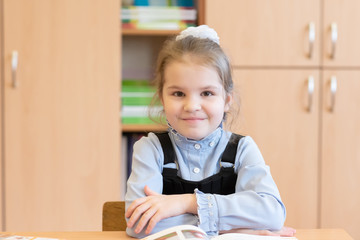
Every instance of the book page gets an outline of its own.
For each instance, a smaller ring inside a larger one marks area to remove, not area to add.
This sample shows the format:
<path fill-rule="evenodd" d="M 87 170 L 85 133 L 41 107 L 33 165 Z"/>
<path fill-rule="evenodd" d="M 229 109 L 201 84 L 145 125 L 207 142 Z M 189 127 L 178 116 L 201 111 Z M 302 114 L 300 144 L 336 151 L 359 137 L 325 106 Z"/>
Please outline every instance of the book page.
<path fill-rule="evenodd" d="M 177 226 L 166 229 L 154 234 L 148 236 L 142 239 L 143 240 L 198 240 L 205 239 L 205 240 L 209 239 L 204 231 L 203 231 L 199 228 L 195 226 L 189 225 L 179 225 L 181 226 Z"/>
<path fill-rule="evenodd" d="M 25 236 L 11 235 L 5 234 L 1 235 L 0 233 L 0 240 L 57 240 L 59 239 L 49 238 L 39 237 Z"/>
<path fill-rule="evenodd" d="M 201 240 L 199 239 L 208 240 L 297 240 L 297 237 L 287 237 L 273 236 L 257 235 L 238 233 L 228 233 L 220 235 L 214 236 L 207 236 L 203 230 L 198 227 L 191 225 L 181 225 L 172 227 L 153 234 L 146 237 L 141 240 Z"/>
<path fill-rule="evenodd" d="M 216 236 L 209 238 L 212 240 L 297 240 L 297 238 L 295 237 L 286 237 L 274 236 L 256 235 L 249 234 L 235 233 L 227 233 L 225 234 L 224 234 Z"/>

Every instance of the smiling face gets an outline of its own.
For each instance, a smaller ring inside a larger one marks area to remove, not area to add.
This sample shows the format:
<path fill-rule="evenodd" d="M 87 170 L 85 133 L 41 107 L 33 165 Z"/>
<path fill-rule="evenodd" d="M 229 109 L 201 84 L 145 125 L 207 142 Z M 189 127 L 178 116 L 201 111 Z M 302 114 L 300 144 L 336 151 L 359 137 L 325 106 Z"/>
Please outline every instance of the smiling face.
<path fill-rule="evenodd" d="M 168 64 L 164 72 L 164 84 L 161 99 L 163 104 L 166 117 L 171 126 L 178 132 L 185 137 L 196 140 L 199 140 L 207 136 L 211 133 L 219 126 L 223 119 L 224 113 L 229 110 L 233 96 L 226 94 L 219 77 L 217 73 L 214 69 L 196 63 L 192 61 L 174 61 Z"/>

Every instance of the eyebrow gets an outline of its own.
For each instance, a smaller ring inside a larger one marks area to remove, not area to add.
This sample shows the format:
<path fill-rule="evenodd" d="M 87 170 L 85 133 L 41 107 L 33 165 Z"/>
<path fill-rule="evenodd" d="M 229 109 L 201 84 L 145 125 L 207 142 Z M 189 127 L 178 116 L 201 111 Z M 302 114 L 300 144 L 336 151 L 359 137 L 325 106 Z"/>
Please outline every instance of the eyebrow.
<path fill-rule="evenodd" d="M 220 89 L 221 88 L 213 85 L 209 85 L 207 86 L 201 87 L 200 89 L 204 90 L 209 89 L 213 89 L 211 90 L 215 89 L 218 90 L 216 89 Z M 175 85 L 171 86 L 166 87 L 166 89 L 171 89 L 169 90 L 174 89 L 183 89 L 185 88 Z"/>

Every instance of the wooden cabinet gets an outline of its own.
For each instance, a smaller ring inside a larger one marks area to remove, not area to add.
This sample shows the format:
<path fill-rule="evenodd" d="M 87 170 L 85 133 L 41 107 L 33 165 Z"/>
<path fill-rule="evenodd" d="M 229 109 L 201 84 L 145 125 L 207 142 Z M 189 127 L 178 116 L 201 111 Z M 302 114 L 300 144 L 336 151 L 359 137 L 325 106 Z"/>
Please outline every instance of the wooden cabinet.
<path fill-rule="evenodd" d="M 222 1 L 206 1 L 205 23 L 215 28 L 219 34 L 222 47 L 227 51 L 232 60 L 234 66 L 311 66 L 318 65 L 319 61 L 320 5 L 320 0 L 306 0 L 300 1 L 276 0 L 272 1 L 252 0 L 229 0 L 225 3 Z"/>
<path fill-rule="evenodd" d="M 360 87 L 360 69 L 356 70 L 337 70 L 332 69 L 323 71 L 323 78 L 322 89 L 323 100 L 321 106 L 322 110 L 321 147 L 321 209 L 321 227 L 326 228 L 340 227 L 346 229 L 355 240 L 360 238 L 359 224 L 360 220 L 360 191 L 359 193 L 360 171 L 360 114 L 359 109 L 360 97 L 359 93 Z"/>
<path fill-rule="evenodd" d="M 319 70 L 300 70 L 252 69 L 236 69 L 234 73 L 235 85 L 241 99 L 241 116 L 233 124 L 234 131 L 251 136 L 259 146 L 266 162 L 270 166 L 272 174 L 278 186 L 282 199 L 287 207 L 287 225 L 302 228 L 316 228 L 318 219 L 318 175 L 319 165 L 318 160 L 319 134 Z M 314 87 L 314 92 L 312 92 L 312 83 Z"/>
<path fill-rule="evenodd" d="M 322 45 L 322 60 L 324 66 L 339 67 L 360 67 L 360 28 L 356 27 L 356 25 L 360 20 L 359 10 L 360 8 L 360 2 L 355 0 L 349 0 L 345 1 L 341 0 L 327 0 L 323 2 L 323 16 L 322 37 L 323 42 Z"/>
<path fill-rule="evenodd" d="M 2 62 L 3 108 L 2 139 L 4 148 L 2 170 L 4 182 L 2 191 L 4 202 L 4 231 L 64 231 L 101 230 L 102 205 L 106 201 L 119 199 L 120 172 L 119 149 L 119 89 L 120 71 L 119 0 L 81 0 L 77 1 L 67 0 L 2 0 L 2 25 Z M 14 51 L 18 52 L 18 68 L 12 70 L 12 58 Z"/>
<path fill-rule="evenodd" d="M 296 1 L 276 0 L 269 3 L 258 0 L 233 0 L 226 3 L 215 1 L 207 1 L 205 9 L 205 23 L 216 29 L 219 34 L 221 44 L 229 55 L 233 64 L 236 85 L 241 101 L 241 117 L 235 125 L 238 131 L 251 135 L 259 145 L 279 187 L 288 211 L 286 225 L 298 228 L 337 227 L 346 229 L 355 239 L 360 238 L 358 226 L 360 211 L 358 204 L 360 200 L 356 185 L 359 181 L 360 161 L 360 130 L 358 124 L 360 117 L 357 108 L 360 85 L 360 49 L 359 45 L 360 29 L 353 26 L 360 21 L 358 12 L 360 3 L 354 0 L 344 1 L 339 0 L 319 1 Z M 313 94 L 309 94 L 308 76 L 314 76 Z M 311 111 L 307 108 L 311 100 Z"/>
<path fill-rule="evenodd" d="M 354 26 L 360 21 L 358 12 L 360 8 L 360 2 L 354 0 L 350 1 L 330 0 L 323 3 L 323 16 L 324 16 L 322 57 L 324 69 L 322 73 L 323 77 L 322 88 L 321 119 L 321 178 L 320 226 L 324 228 L 333 227 L 340 227 L 346 229 L 354 239 L 360 239 L 360 231 L 358 227 L 360 220 L 360 194 L 358 190 L 360 166 L 360 130 L 359 126 L 360 116 L 358 109 L 360 84 L 360 48 L 359 44 L 360 38 L 360 29 Z M 332 35 L 337 36 L 332 42 Z"/>
<path fill-rule="evenodd" d="M 233 66 L 237 93 L 240 97 L 241 101 L 240 111 L 241 117 L 235 125 L 235 131 L 252 136 L 259 146 L 278 186 L 282 197 L 287 209 L 287 216 L 286 225 L 301 228 L 315 228 L 319 226 L 318 206 L 319 200 L 319 128 L 320 56 L 318 36 L 320 31 L 319 27 L 320 19 L 320 1 L 287 1 L 279 0 L 268 3 L 246 0 L 234 1 L 220 7 L 218 2 L 206 2 L 205 22 L 216 29 L 220 37 L 221 44 L 230 56 Z M 219 8 L 228 14 L 218 14 Z M 234 18 L 235 24 L 225 24 Z"/>
<path fill-rule="evenodd" d="M 2 84 L 3 68 L 2 70 L 3 62 L 3 41 L 1 29 L 1 26 L 3 26 L 3 19 L 1 16 L 0 21 L 0 231 L 4 231 L 3 220 L 4 213 L 3 204 L 3 190 L 2 192 L 4 181 L 4 170 L 3 151 L 3 129 L 2 125 L 3 121 L 3 99 L 2 95 L 3 91 Z M 1 15 L 3 12 L 3 8 L 2 10 L 3 5 L 1 0 L 0 2 L 0 11 Z"/>
<path fill-rule="evenodd" d="M 229 0 L 225 4 L 220 1 L 206 2 L 205 22 L 211 26 L 218 26 L 217 31 L 221 38 L 221 44 L 228 51 L 234 65 L 239 66 L 307 66 L 312 67 L 320 64 L 324 66 L 360 67 L 360 60 L 359 56 L 360 50 L 360 29 L 353 26 L 360 21 L 359 11 L 360 1 L 327 0 L 322 3 L 320 0 L 312 1 L 313 0 L 295 1 L 277 0 L 269 2 L 258 0 Z M 219 14 L 220 11 L 227 14 Z"/>

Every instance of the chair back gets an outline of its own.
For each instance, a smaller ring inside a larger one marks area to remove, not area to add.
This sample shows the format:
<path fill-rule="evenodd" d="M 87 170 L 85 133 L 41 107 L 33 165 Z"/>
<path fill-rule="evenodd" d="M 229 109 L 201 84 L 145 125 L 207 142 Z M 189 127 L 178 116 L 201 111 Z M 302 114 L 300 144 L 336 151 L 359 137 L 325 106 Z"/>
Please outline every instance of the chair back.
<path fill-rule="evenodd" d="M 127 224 L 125 218 L 125 202 L 123 201 L 108 201 L 110 202 L 105 202 L 103 206 L 102 223 L 102 230 L 105 231 L 124 231 L 126 230 L 126 226 Z"/>

